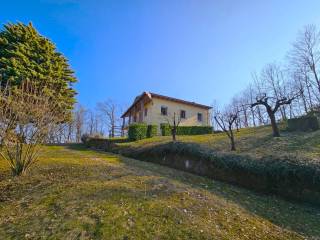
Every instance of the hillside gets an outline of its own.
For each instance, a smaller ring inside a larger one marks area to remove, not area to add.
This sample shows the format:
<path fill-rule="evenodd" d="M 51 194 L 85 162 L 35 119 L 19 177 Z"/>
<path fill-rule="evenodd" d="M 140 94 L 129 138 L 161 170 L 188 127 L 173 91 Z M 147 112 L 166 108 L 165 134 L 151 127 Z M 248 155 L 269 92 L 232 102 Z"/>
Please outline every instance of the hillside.
<path fill-rule="evenodd" d="M 236 153 L 242 155 L 248 155 L 255 158 L 266 156 L 282 156 L 291 157 L 302 161 L 307 160 L 310 162 L 318 164 L 320 163 L 320 130 L 315 132 L 306 133 L 302 132 L 293 132 L 281 131 L 281 137 L 277 138 L 273 138 L 271 132 L 271 126 L 262 126 L 262 127 L 242 129 L 238 132 L 235 133 L 236 145 L 237 149 Z M 187 136 L 177 136 L 177 141 L 184 142 L 196 143 L 222 153 L 230 153 L 229 140 L 224 133 L 217 133 L 215 134 Z M 160 136 L 133 142 L 123 143 L 117 144 L 121 147 L 143 148 L 172 141 L 170 136 Z"/>
<path fill-rule="evenodd" d="M 312 240 L 320 237 L 320 210 L 315 208 L 288 202 L 275 197 L 255 194 L 247 190 L 154 164 L 130 159 L 107 153 L 91 151 L 77 145 L 46 147 L 39 160 L 28 175 L 17 178 L 12 178 L 5 162 L 0 161 L 0 239 L 7 239 L 303 239 L 307 237 Z M 206 142 L 209 136 L 197 137 Z"/>

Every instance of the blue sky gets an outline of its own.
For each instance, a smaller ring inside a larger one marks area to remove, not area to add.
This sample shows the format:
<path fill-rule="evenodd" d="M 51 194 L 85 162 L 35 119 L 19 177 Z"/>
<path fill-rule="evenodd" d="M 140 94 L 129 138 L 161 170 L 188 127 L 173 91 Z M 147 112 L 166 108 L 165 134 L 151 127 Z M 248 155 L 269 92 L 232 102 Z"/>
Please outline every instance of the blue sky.
<path fill-rule="evenodd" d="M 232 96 L 244 88 L 251 80 L 251 72 L 260 70 L 266 63 L 284 60 L 286 54 L 300 29 L 307 24 L 315 24 L 320 26 L 320 1 L 276 0 L 261 1 L 247 0 L 240 1 L 170 0 L 121 1 L 83 0 L 35 0 L 23 1 L 1 1 L 0 23 L 21 21 L 27 24 L 30 20 L 41 33 L 51 39 L 70 61 L 79 81 L 76 85 L 79 102 L 88 107 L 94 107 L 95 103 L 110 98 L 124 105 L 130 104 L 134 97 L 144 91 L 150 91 L 210 105 L 214 99 L 223 104 L 228 102 Z"/>

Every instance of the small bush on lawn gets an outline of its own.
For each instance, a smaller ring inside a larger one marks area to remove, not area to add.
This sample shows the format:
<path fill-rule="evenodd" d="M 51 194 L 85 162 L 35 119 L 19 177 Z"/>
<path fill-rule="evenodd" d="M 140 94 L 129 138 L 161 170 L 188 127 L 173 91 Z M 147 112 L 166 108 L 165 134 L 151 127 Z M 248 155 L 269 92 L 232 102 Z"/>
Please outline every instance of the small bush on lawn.
<path fill-rule="evenodd" d="M 129 124 L 128 136 L 129 140 L 134 141 L 143 139 L 147 137 L 147 128 L 148 128 L 146 124 L 144 123 L 135 123 L 130 125 Z"/>
<path fill-rule="evenodd" d="M 156 125 L 148 125 L 147 128 L 147 138 L 150 138 L 157 135 L 158 131 L 158 126 Z"/>
<path fill-rule="evenodd" d="M 314 131 L 319 129 L 319 121 L 317 117 L 313 115 L 309 115 L 301 117 L 290 119 L 288 121 L 288 130 L 291 131 Z"/>

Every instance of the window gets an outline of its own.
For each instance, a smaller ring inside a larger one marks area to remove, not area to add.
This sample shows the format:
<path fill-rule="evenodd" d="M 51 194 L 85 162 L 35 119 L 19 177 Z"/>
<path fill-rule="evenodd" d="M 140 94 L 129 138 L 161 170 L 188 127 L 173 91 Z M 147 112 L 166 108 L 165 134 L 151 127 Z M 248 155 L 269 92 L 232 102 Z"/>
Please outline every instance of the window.
<path fill-rule="evenodd" d="M 148 110 L 146 107 L 144 110 L 144 115 L 146 118 Z"/>
<path fill-rule="evenodd" d="M 161 115 L 162 115 L 166 116 L 167 114 L 167 107 L 161 106 Z"/>
<path fill-rule="evenodd" d="M 180 117 L 181 119 L 185 119 L 186 117 L 186 111 L 185 110 L 181 110 L 180 113 Z"/>
<path fill-rule="evenodd" d="M 202 113 L 198 113 L 197 116 L 198 121 L 201 122 L 202 122 Z"/>

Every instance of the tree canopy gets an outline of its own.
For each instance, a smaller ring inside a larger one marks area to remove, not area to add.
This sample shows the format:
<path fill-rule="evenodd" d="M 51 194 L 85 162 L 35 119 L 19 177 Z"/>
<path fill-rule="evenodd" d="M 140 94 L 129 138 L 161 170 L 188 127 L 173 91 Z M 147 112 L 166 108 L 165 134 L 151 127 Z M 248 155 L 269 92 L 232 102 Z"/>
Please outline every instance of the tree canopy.
<path fill-rule="evenodd" d="M 15 24 L 9 23 L 0 31 L 0 81 L 2 85 L 19 86 L 25 81 L 31 81 L 33 85 L 45 92 L 49 97 L 59 105 L 62 113 L 67 115 L 73 107 L 76 93 L 71 85 L 77 81 L 67 59 L 62 53 L 58 52 L 56 46 L 48 38 L 41 36 L 31 23 L 27 25 L 20 23 Z"/>

